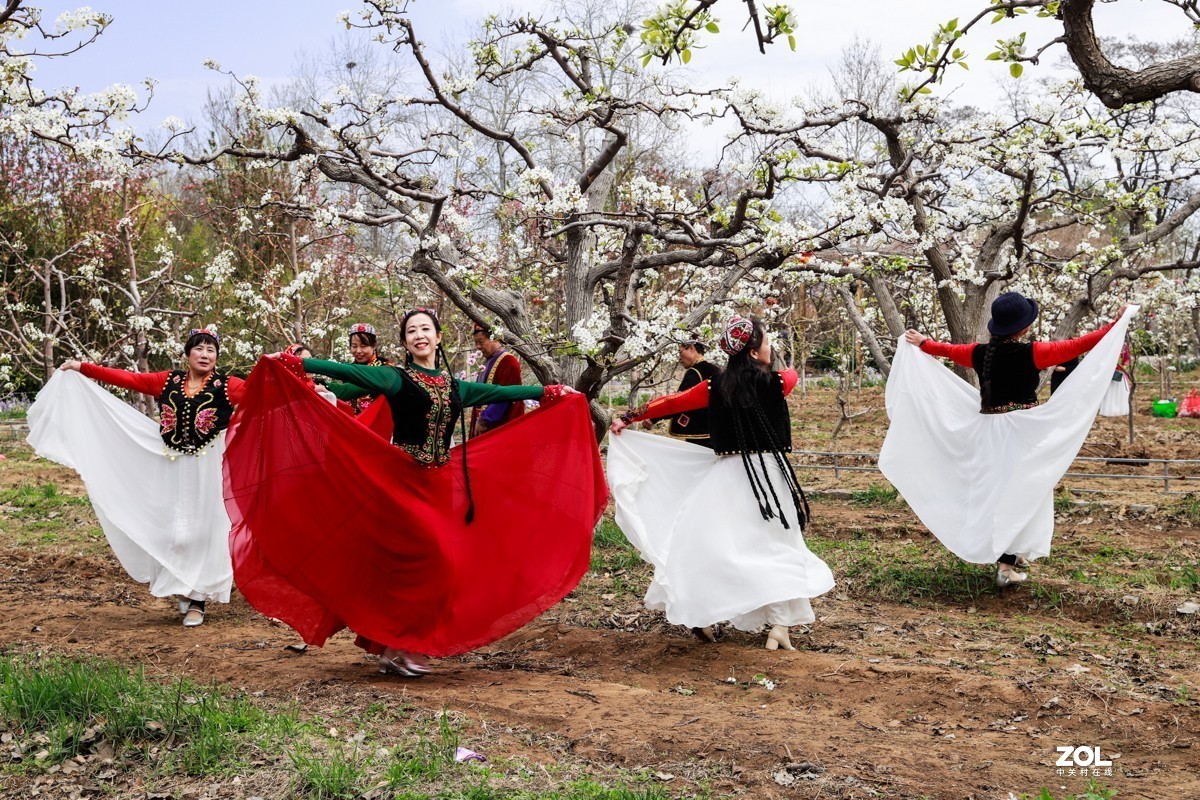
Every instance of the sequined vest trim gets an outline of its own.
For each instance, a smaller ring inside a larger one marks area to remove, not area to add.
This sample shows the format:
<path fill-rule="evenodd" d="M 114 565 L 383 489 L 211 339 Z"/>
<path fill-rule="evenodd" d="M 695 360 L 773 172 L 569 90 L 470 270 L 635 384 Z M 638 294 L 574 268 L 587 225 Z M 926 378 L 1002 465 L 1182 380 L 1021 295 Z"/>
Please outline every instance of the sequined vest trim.
<path fill-rule="evenodd" d="M 1036 406 L 1038 402 L 1037 395 L 1040 373 L 1034 362 L 1032 344 L 1027 342 L 1005 341 L 996 344 L 990 366 L 991 380 L 991 401 L 988 407 L 981 406 L 981 413 L 999 413 Z M 987 344 L 977 344 L 972 353 L 972 364 L 980 380 L 984 379 L 982 369 L 986 354 Z"/>
<path fill-rule="evenodd" d="M 455 380 L 446 372 L 431 376 L 409 366 L 401 367 L 393 366 L 404 374 L 404 382 L 400 392 L 388 398 L 393 418 L 393 443 L 423 465 L 440 466 L 448 462 L 453 430 L 462 413 L 463 408 Z"/>
<path fill-rule="evenodd" d="M 160 410 L 160 434 L 164 443 L 170 450 L 186 454 L 197 454 L 214 441 L 222 431 L 227 428 L 234 409 L 227 396 L 227 376 L 218 372 L 212 372 L 199 391 L 190 398 L 186 393 L 187 372 L 173 370 L 169 375 L 163 390 L 157 399 Z"/>
<path fill-rule="evenodd" d="M 379 395 L 366 395 L 349 401 L 355 416 L 361 414 Z M 391 362 L 386 359 L 377 357 L 367 366 L 390 366 Z"/>
<path fill-rule="evenodd" d="M 759 386 L 758 407 L 763 411 L 762 418 L 743 409 L 727 407 L 720 389 L 720 383 L 727 378 L 725 372 L 709 380 L 709 428 L 713 450 L 722 455 L 744 452 L 753 453 L 776 451 L 791 452 L 790 417 L 780 374 L 774 372 Z M 739 445 L 738 428 L 742 431 L 743 444 Z"/>

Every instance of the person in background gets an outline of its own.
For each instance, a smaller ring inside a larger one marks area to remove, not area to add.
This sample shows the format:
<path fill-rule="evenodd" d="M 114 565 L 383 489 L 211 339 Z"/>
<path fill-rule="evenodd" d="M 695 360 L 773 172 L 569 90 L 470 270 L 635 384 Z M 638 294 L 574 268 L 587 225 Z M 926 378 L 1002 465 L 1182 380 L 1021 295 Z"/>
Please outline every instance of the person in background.
<path fill-rule="evenodd" d="M 706 345 L 697 338 L 692 337 L 679 346 L 679 359 L 686 370 L 677 391 L 682 393 L 703 382 L 708 381 L 720 374 L 720 368 L 705 360 Z M 669 435 L 674 438 L 686 440 L 690 443 L 706 447 L 712 447 L 709 431 L 708 412 L 707 407 L 675 415 L 670 418 Z"/>
<path fill-rule="evenodd" d="M 473 333 L 475 344 L 485 360 L 475 379 L 475 383 L 505 386 L 517 386 L 523 384 L 520 361 L 498 341 L 494 339 L 490 328 L 476 324 Z M 474 407 L 471 414 L 470 427 L 470 436 L 474 437 L 520 417 L 525 411 L 524 402 L 494 402 Z"/>
<path fill-rule="evenodd" d="M 364 323 L 356 323 L 349 327 L 349 344 L 353 364 L 367 366 L 384 366 L 393 363 L 378 353 L 376 329 L 372 325 Z M 326 385 L 336 398 L 350 404 L 356 416 L 362 414 L 378 396 L 352 383 L 340 382 L 331 382 Z"/>

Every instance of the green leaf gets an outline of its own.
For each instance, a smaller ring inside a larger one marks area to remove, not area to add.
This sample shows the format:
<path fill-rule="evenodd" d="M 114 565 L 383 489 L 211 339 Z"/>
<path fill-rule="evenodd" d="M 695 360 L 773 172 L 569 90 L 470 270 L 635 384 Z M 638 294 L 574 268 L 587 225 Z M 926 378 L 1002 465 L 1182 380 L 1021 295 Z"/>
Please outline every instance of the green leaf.
<path fill-rule="evenodd" d="M 793 52 L 796 50 L 796 40 L 794 35 L 789 35 L 788 40 L 790 48 Z"/>
<path fill-rule="evenodd" d="M 929 86 L 922 86 L 918 91 L 919 94 L 930 94 L 932 91 Z"/>
<path fill-rule="evenodd" d="M 995 60 L 1001 60 L 1002 54 L 998 51 L 994 51 L 985 58 L 990 61 Z"/>
<path fill-rule="evenodd" d="M 681 54 L 681 59 L 683 64 L 688 64 L 691 59 L 691 49 L 684 49 Z"/>
<path fill-rule="evenodd" d="M 649 53 L 642 59 L 642 67 L 646 67 L 654 57 L 653 53 Z"/>
<path fill-rule="evenodd" d="M 947 31 L 953 31 L 957 28 L 958 22 L 958 18 L 954 18 L 947 23 L 946 28 Z"/>
<path fill-rule="evenodd" d="M 1020 63 L 1011 63 L 1009 69 L 1010 75 L 1014 78 L 1020 78 L 1023 72 L 1023 65 Z"/>
<path fill-rule="evenodd" d="M 959 65 L 964 69 L 969 71 L 969 67 L 967 62 L 965 61 L 958 61 Z"/>
<path fill-rule="evenodd" d="M 710 33 L 715 34 L 719 33 L 719 28 L 716 22 L 710 21 L 705 26 L 706 30 Z"/>

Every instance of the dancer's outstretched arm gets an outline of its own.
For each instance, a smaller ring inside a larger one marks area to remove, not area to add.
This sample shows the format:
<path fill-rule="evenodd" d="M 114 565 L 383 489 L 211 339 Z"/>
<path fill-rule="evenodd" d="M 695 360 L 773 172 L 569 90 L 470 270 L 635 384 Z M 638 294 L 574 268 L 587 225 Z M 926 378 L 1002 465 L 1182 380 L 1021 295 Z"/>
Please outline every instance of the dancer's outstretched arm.
<path fill-rule="evenodd" d="M 1063 363 L 1079 356 L 1093 349 L 1110 329 L 1116 324 L 1116 319 L 1107 325 L 1086 335 L 1069 340 L 1033 343 L 1033 356 L 1036 367 L 1040 370 Z"/>
<path fill-rule="evenodd" d="M 367 390 L 372 394 L 384 394 L 390 396 L 399 392 L 403 385 L 402 372 L 389 365 L 378 366 L 349 364 L 305 357 L 302 361 L 304 371 L 329 376 L 345 383 L 349 383 Z M 290 357 L 286 354 L 279 356 L 282 362 Z"/>
<path fill-rule="evenodd" d="M 59 368 L 63 370 L 74 370 L 93 380 L 155 397 L 161 395 L 170 374 L 168 371 L 149 373 L 139 373 L 121 369 L 105 367 L 90 363 L 75 361 L 67 361 Z"/>

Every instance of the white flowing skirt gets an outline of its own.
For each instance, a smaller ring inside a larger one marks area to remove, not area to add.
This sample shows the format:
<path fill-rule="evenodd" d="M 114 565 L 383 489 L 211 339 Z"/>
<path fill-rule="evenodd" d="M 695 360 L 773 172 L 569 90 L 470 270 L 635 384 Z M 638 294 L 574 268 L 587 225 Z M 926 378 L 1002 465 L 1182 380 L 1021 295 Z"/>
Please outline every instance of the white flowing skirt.
<path fill-rule="evenodd" d="M 1006 552 L 1033 559 L 1049 555 L 1054 522 L 1053 490 L 1081 448 L 1111 380 L 1134 306 L 1130 308 L 1043 406 L 1000 414 L 981 414 L 978 390 L 930 356 L 900 338 L 886 388 L 886 403 L 890 426 L 878 460 L 880 469 L 934 536 L 958 557 L 972 563 L 990 563 Z"/>
<path fill-rule="evenodd" d="M 829 567 L 806 547 L 781 471 L 767 458 L 769 472 L 790 525 L 786 530 L 778 519 L 763 520 L 739 456 L 717 456 L 712 450 L 679 440 L 628 430 L 609 439 L 607 468 L 610 488 L 616 504 L 616 523 L 653 569 L 655 575 L 645 597 L 646 608 L 664 611 L 669 622 L 697 628 L 727 620 L 741 630 L 756 631 L 766 624 L 794 625 L 812 623 L 815 617 L 809 600 L 830 590 L 835 584 Z"/>
<path fill-rule="evenodd" d="M 30 431 L 28 441 L 39 455 L 79 472 L 105 535 L 119 562 L 134 580 L 147 584 L 153 596 L 181 595 L 192 599 L 228 602 L 233 579 L 229 547 L 230 523 L 223 500 L 222 464 L 224 433 L 200 456 L 178 455 L 173 461 L 166 452 L 156 423 L 76 371 L 58 371 L 47 383 L 28 412 Z"/>
<path fill-rule="evenodd" d="M 1100 405 L 1099 416 L 1112 417 L 1127 416 L 1129 412 L 1130 396 L 1130 386 L 1128 378 L 1122 374 L 1119 379 L 1110 380 Z"/>

